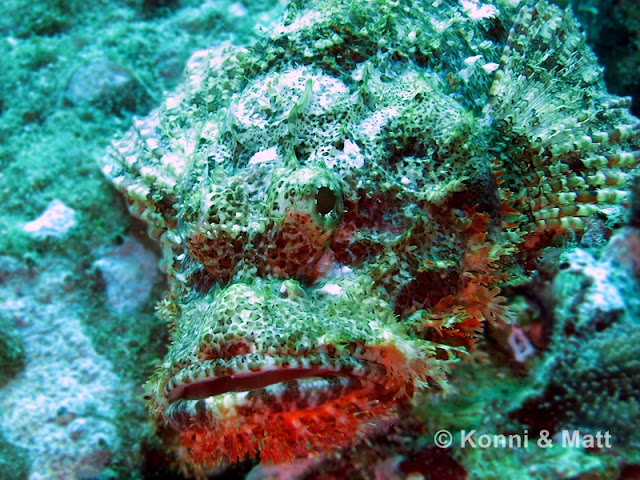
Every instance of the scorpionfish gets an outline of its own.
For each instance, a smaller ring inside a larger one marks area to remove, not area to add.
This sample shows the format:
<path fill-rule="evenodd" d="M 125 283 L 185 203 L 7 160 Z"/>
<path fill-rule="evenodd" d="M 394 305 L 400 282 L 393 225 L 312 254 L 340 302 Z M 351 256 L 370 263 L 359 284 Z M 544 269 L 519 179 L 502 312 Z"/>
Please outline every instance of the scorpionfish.
<path fill-rule="evenodd" d="M 506 287 L 528 281 L 542 249 L 582 235 L 593 217 L 612 226 L 624 224 L 631 180 L 638 170 L 640 125 L 628 110 L 631 100 L 607 94 L 598 64 L 572 14 L 542 1 L 514 0 L 415 0 L 293 0 L 281 21 L 260 33 L 256 44 L 244 48 L 227 43 L 194 53 L 186 65 L 183 82 L 151 113 L 116 141 L 101 163 L 102 172 L 124 193 L 132 213 L 147 223 L 150 235 L 159 241 L 170 287 L 157 312 L 169 324 L 171 342 L 165 358 L 145 387 L 152 417 L 176 439 L 171 444 L 181 462 L 197 471 L 255 456 L 266 462 L 280 462 L 350 446 L 390 426 L 417 396 L 444 388 L 452 365 L 472 349 L 486 322 L 508 322 L 513 315 Z"/>

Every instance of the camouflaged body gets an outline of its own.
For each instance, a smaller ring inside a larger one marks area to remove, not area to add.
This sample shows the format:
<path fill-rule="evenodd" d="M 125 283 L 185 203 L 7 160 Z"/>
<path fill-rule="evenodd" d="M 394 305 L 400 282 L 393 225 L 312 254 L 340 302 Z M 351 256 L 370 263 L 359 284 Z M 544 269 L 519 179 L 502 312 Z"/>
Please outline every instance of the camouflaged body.
<path fill-rule="evenodd" d="M 311 411 L 340 396 L 318 399 L 324 381 L 309 390 L 316 396 L 283 408 L 283 391 L 226 394 L 224 407 L 209 399 L 197 405 L 177 402 L 170 392 L 183 382 L 201 378 L 302 364 L 350 375 L 365 369 L 362 377 L 384 386 L 391 409 L 398 398 L 442 382 L 452 352 L 470 350 L 485 321 L 509 321 L 509 302 L 499 294 L 501 285 L 526 282 L 541 248 L 559 242 L 563 234 L 581 235 L 590 217 L 597 216 L 613 227 L 624 223 L 629 182 L 638 165 L 639 122 L 628 113 L 629 100 L 606 94 L 602 73 L 570 13 L 541 2 L 502 0 L 482 4 L 471 1 L 327 1 L 292 2 L 286 16 L 249 49 L 226 45 L 195 53 L 188 63 L 182 85 L 118 141 L 103 161 L 103 171 L 127 197 L 133 213 L 145 220 L 162 245 L 171 289 L 158 312 L 172 323 L 172 345 L 162 366 L 148 384 L 151 410 L 179 430 L 198 432 L 186 444 L 190 461 L 208 463 L 254 453 L 283 432 L 259 433 L 246 425 L 272 425 L 254 412 Z M 232 424 L 219 435 L 246 435 L 240 448 L 199 446 L 219 441 L 208 437 L 207 427 Z M 329 449 L 317 432 L 308 438 L 311 450 Z"/>

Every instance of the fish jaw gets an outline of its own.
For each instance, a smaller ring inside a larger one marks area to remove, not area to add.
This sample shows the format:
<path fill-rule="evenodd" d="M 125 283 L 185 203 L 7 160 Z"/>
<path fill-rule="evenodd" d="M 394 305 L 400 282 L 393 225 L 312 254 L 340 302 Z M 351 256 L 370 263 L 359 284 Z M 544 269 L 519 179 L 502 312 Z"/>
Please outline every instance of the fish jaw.
<path fill-rule="evenodd" d="M 230 463 L 259 455 L 263 462 L 279 462 L 313 453 L 330 451 L 354 444 L 375 430 L 392 424 L 397 417 L 399 407 L 429 382 L 438 383 L 444 376 L 447 363 L 436 359 L 436 346 L 411 338 L 394 322 L 391 307 L 374 295 L 378 315 L 370 315 L 367 323 L 352 316 L 357 310 L 349 303 L 312 289 L 293 288 L 290 281 L 259 284 L 234 284 L 181 308 L 182 322 L 175 330 L 173 345 L 163 365 L 146 385 L 151 410 L 181 436 L 181 456 L 189 458 L 191 464 L 204 466 Z M 283 291 L 282 285 L 298 294 L 275 299 L 272 293 Z M 264 325 L 280 325 L 289 335 L 282 335 Z M 358 287 L 344 281 L 341 286 L 347 294 Z M 331 334 L 327 330 L 323 314 L 331 315 Z M 309 312 L 305 322 L 300 322 L 300 312 Z M 243 314 L 249 307 L 255 315 Z"/>
<path fill-rule="evenodd" d="M 397 421 L 399 411 L 397 402 L 385 402 L 376 395 L 375 390 L 363 388 L 342 395 L 329 402 L 304 409 L 285 412 L 263 411 L 256 410 L 249 416 L 232 416 L 228 414 L 212 428 L 194 425 L 181 431 L 181 445 L 192 464 L 205 466 L 230 463 L 247 458 L 259 456 L 263 463 L 280 463 L 311 454 L 319 454 L 353 445 L 377 430 L 384 430 Z M 282 390 L 301 387 L 294 383 L 286 382 Z M 239 395 L 234 395 L 230 400 L 240 402 Z M 315 383 L 325 384 L 328 380 L 321 379 Z"/>

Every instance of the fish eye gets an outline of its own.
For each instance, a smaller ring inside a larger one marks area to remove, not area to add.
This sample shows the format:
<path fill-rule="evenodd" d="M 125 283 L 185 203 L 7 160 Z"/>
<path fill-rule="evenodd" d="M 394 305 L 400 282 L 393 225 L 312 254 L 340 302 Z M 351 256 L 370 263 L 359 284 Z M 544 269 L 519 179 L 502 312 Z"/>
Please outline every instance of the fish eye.
<path fill-rule="evenodd" d="M 329 188 L 325 186 L 320 186 L 317 190 L 315 197 L 315 203 L 316 212 L 321 215 L 327 215 L 333 211 L 336 205 L 337 197 L 335 193 Z"/>

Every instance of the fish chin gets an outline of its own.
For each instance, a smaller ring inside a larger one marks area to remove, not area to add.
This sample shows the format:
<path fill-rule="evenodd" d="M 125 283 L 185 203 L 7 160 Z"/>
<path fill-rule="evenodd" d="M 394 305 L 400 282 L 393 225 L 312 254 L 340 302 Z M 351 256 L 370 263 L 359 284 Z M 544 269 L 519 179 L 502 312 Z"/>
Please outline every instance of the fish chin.
<path fill-rule="evenodd" d="M 259 455 L 262 463 L 278 463 L 305 456 L 310 453 L 320 453 L 355 444 L 376 430 L 386 429 L 397 420 L 398 403 L 392 400 L 393 395 L 369 381 L 347 376 L 324 376 L 303 378 L 278 383 L 247 392 L 232 392 L 197 400 L 179 400 L 169 405 L 165 413 L 172 426 L 180 431 L 184 453 L 195 465 L 210 466 L 230 463 Z"/>
<path fill-rule="evenodd" d="M 314 452 L 321 452 L 355 444 L 374 430 L 390 425 L 395 420 L 399 403 L 413 394 L 413 380 L 409 371 L 402 375 L 391 374 L 387 367 L 372 361 L 350 357 L 332 358 L 320 355 L 288 359 L 286 368 L 275 365 L 282 363 L 282 359 L 262 355 L 263 366 L 259 370 L 253 364 L 254 371 L 241 371 L 241 366 L 248 364 L 245 358 L 256 358 L 254 354 L 237 358 L 202 361 L 189 365 L 172 376 L 163 389 L 167 403 L 163 414 L 169 424 L 180 433 L 185 454 L 195 463 L 201 465 L 224 464 L 259 455 L 263 462 L 282 462 Z M 237 369 L 230 373 L 227 367 L 231 364 L 238 365 Z"/>

